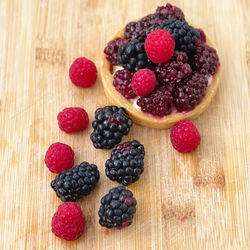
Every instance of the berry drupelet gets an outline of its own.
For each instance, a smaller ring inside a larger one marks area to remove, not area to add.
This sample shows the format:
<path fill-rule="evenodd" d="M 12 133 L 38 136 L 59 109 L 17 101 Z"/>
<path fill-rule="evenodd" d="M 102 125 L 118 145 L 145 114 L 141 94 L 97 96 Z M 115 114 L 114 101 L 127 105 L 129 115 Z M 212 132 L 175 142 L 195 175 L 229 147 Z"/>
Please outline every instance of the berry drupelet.
<path fill-rule="evenodd" d="M 183 21 L 185 21 L 184 13 L 183 13 L 181 9 L 177 7 L 172 5 L 169 3 L 167 3 L 166 6 L 161 6 L 156 9 L 156 13 L 160 20 L 169 19 L 175 19 Z"/>
<path fill-rule="evenodd" d="M 173 98 L 169 89 L 165 86 L 160 86 L 160 87 L 147 96 L 143 97 L 140 97 L 137 101 L 137 105 L 140 106 L 142 111 L 148 113 L 149 113 L 155 116 L 159 116 L 161 117 L 167 115 L 171 113 L 171 106 L 173 99 Z"/>
<path fill-rule="evenodd" d="M 101 226 L 109 228 L 115 227 L 119 229 L 121 229 L 125 227 L 130 225 L 132 222 L 134 214 L 136 211 L 136 205 L 137 203 L 131 191 L 126 189 L 122 186 L 118 186 L 120 187 L 112 188 L 101 200 L 101 205 L 98 212 L 99 216 L 99 222 Z"/>
<path fill-rule="evenodd" d="M 200 34 L 192 26 L 188 25 L 188 23 L 187 22 L 174 19 L 170 19 L 166 20 L 161 21 L 161 28 L 166 30 L 174 37 L 176 44 L 176 45 L 175 49 L 178 50 L 186 52 L 189 57 L 192 57 L 196 50 L 196 41 L 200 38 Z"/>
<path fill-rule="evenodd" d="M 212 48 L 206 44 L 199 40 L 196 44 L 197 44 L 197 49 L 195 54 L 194 55 L 193 59 L 193 63 L 195 70 L 199 71 L 199 73 L 206 75 L 214 75 L 216 72 L 219 65 L 219 59 L 216 50 L 213 48 Z"/>
<path fill-rule="evenodd" d="M 145 155 L 144 146 L 134 139 L 133 141 L 126 142 L 122 144 L 117 145 L 115 149 L 111 153 L 111 158 L 107 160 L 105 164 L 107 177 L 111 179 L 112 181 L 116 181 L 124 185 L 129 185 L 137 181 L 144 170 L 144 164 L 143 160 Z"/>
<path fill-rule="evenodd" d="M 146 51 L 145 53 L 144 43 L 140 42 L 137 40 L 131 40 L 129 44 L 124 44 L 120 46 L 118 53 L 118 62 L 126 68 L 131 72 L 134 72 L 144 68 L 152 68 L 155 66 L 147 56 Z"/>
<path fill-rule="evenodd" d="M 133 74 L 126 69 L 122 69 L 124 70 L 119 70 L 114 74 L 114 78 L 113 85 L 118 92 L 122 94 L 125 98 L 130 99 L 135 98 L 136 96 L 136 95 L 133 91 L 131 86 L 131 82 Z"/>
<path fill-rule="evenodd" d="M 103 108 L 98 108 L 95 112 L 95 119 L 92 124 L 94 130 L 90 137 L 92 141 L 95 148 L 104 149 L 109 149 L 113 148 L 116 144 L 120 143 L 123 136 L 128 134 L 131 127 L 133 123 L 129 116 L 127 112 L 124 108 L 119 108 L 116 106 L 107 106 Z"/>
<path fill-rule="evenodd" d="M 189 111 L 193 109 L 200 103 L 202 99 L 205 95 L 208 83 L 208 79 L 204 75 L 197 73 L 195 73 L 191 75 L 191 76 L 180 82 L 173 88 L 172 93 L 172 94 L 174 98 L 174 103 L 177 110 L 181 112 L 184 111 Z"/>
<path fill-rule="evenodd" d="M 112 65 L 118 65 L 117 56 L 119 48 L 122 44 L 127 44 L 128 42 L 128 40 L 118 37 L 108 42 L 107 46 L 105 47 L 104 52 L 106 56 L 106 59 L 110 61 Z"/>
<path fill-rule="evenodd" d="M 82 162 L 81 164 L 76 166 L 73 168 L 63 171 L 59 174 L 56 177 L 51 183 L 51 186 L 54 190 L 59 198 L 63 201 L 75 201 L 81 198 L 85 195 L 89 195 L 96 185 L 100 177 L 99 172 L 96 165 L 86 162 Z"/>
<path fill-rule="evenodd" d="M 162 64 L 158 64 L 155 69 L 155 73 L 157 77 L 157 78 L 162 84 L 166 85 L 175 86 L 173 85 L 182 79 L 185 78 L 191 74 L 192 72 L 191 66 L 188 63 L 188 58 L 185 52 L 179 51 L 175 51 L 173 57 L 167 62 Z"/>

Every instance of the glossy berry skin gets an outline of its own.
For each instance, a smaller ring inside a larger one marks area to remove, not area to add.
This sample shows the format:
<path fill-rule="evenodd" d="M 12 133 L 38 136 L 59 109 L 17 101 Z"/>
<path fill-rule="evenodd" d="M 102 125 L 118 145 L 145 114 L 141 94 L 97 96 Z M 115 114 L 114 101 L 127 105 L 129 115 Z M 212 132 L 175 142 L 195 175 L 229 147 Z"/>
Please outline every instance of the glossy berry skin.
<path fill-rule="evenodd" d="M 112 65 L 118 65 L 117 54 L 118 56 L 119 47 L 123 44 L 127 44 L 128 42 L 128 40 L 127 39 L 123 39 L 119 37 L 116 38 L 108 42 L 107 46 L 105 47 L 104 52 L 106 56 L 106 59 L 110 61 Z"/>
<path fill-rule="evenodd" d="M 90 164 L 87 162 L 82 162 L 81 164 L 76 166 L 73 168 L 63 171 L 59 174 L 56 177 L 51 183 L 51 186 L 56 193 L 59 198 L 63 201 L 75 201 L 81 198 L 86 195 L 89 195 L 90 193 L 95 187 L 100 177 L 100 175 L 96 165 L 94 164 Z"/>
<path fill-rule="evenodd" d="M 145 153 L 144 146 L 134 139 L 133 141 L 126 142 L 122 144 L 117 145 L 115 149 L 112 150 L 110 159 L 107 160 L 105 164 L 106 169 L 105 170 L 106 176 L 112 180 L 112 181 L 116 181 L 124 185 L 129 185 L 133 183 L 139 179 L 144 170 L 144 159 Z"/>
<path fill-rule="evenodd" d="M 201 138 L 199 133 L 197 129 L 194 124 L 188 121 L 184 120 L 185 121 L 181 121 L 174 125 L 174 127 L 172 128 L 170 136 L 171 142 L 174 148 L 178 151 L 182 153 L 187 153 L 192 151 L 196 149 L 200 143 Z"/>
<path fill-rule="evenodd" d="M 155 76 L 154 72 L 148 69 L 141 69 L 134 74 L 132 78 L 131 86 L 134 93 L 139 96 L 143 96 L 147 95 L 153 91 L 157 84 L 156 76 Z"/>
<path fill-rule="evenodd" d="M 126 69 L 122 69 L 124 70 L 119 70 L 114 74 L 114 78 L 113 85 L 117 91 L 121 94 L 127 99 L 132 99 L 136 97 L 136 95 L 133 91 L 131 85 L 132 78 L 133 74 Z"/>
<path fill-rule="evenodd" d="M 110 192 L 103 197 L 102 197 L 101 201 L 101 205 L 99 209 L 98 216 L 99 214 L 99 222 L 101 226 L 109 228 L 115 227 L 119 229 L 123 229 L 125 227 L 129 226 L 132 222 L 134 214 L 136 211 L 136 204 L 137 204 L 136 200 L 133 196 L 133 193 L 129 190 L 122 186 L 118 186 L 120 187 L 113 188 L 108 191 Z"/>
<path fill-rule="evenodd" d="M 90 60 L 84 57 L 80 57 L 75 60 L 70 67 L 69 72 L 69 76 L 73 84 L 75 84 L 75 85 L 83 88 L 87 88 L 91 86 L 96 82 L 97 76 L 97 69 L 94 63 Z"/>
<path fill-rule="evenodd" d="M 175 47 L 175 41 L 171 34 L 167 31 L 162 29 L 163 30 L 156 30 L 151 32 L 147 37 L 145 43 L 145 48 L 147 55 L 153 63 L 163 63 L 169 61 L 170 59 L 173 55 Z"/>
<path fill-rule="evenodd" d="M 167 3 L 166 6 L 161 6 L 157 8 L 156 13 L 157 15 L 161 20 L 173 18 L 179 20 L 184 21 L 185 19 L 184 14 L 181 9 L 175 6 L 174 6 L 169 3 Z"/>
<path fill-rule="evenodd" d="M 85 217 L 80 207 L 80 206 L 73 202 L 66 202 L 62 204 L 61 204 L 56 212 L 53 216 L 51 225 L 51 229 L 52 231 L 57 237 L 70 241 L 74 240 L 80 237 L 84 231 L 85 227 L 86 221 Z"/>
<path fill-rule="evenodd" d="M 91 134 L 90 138 L 91 138 L 94 147 L 100 149 L 111 149 L 117 144 L 121 142 L 123 136 L 128 134 L 133 123 L 129 116 L 127 112 L 123 107 L 119 108 L 113 105 L 114 106 L 106 106 L 102 108 L 98 108 L 95 112 L 95 120 L 91 123 L 94 130 Z"/>
<path fill-rule="evenodd" d="M 51 144 L 47 151 L 45 157 L 45 163 L 49 170 L 54 173 L 59 173 L 62 171 L 73 167 L 74 163 L 74 152 L 71 147 L 65 144 L 58 142 Z"/>
<path fill-rule="evenodd" d="M 67 133 L 73 133 L 78 132 L 84 130 L 88 127 L 89 121 L 88 115 L 86 111 L 82 108 L 78 107 L 69 107 L 71 108 L 67 108 L 63 109 L 63 111 L 59 113 L 57 117 L 59 128 L 63 131 Z"/>
<path fill-rule="evenodd" d="M 188 57 L 185 52 L 179 51 L 175 51 L 174 54 L 171 59 L 167 62 L 162 64 L 158 64 L 155 69 L 155 73 L 159 82 L 165 85 L 173 86 L 178 82 L 185 78 L 191 74 L 192 74 L 192 69 L 190 65 L 188 63 Z"/>

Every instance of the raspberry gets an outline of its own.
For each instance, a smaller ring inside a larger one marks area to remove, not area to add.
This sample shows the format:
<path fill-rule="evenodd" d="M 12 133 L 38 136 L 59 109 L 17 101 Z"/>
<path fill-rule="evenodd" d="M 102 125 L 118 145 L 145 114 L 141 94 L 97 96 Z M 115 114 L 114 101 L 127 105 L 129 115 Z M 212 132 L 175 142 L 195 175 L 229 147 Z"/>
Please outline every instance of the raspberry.
<path fill-rule="evenodd" d="M 130 72 L 134 72 L 140 70 L 138 69 L 147 68 L 152 68 L 155 66 L 147 56 L 146 51 L 145 53 L 144 43 L 140 42 L 137 40 L 131 40 L 129 44 L 124 44 L 120 46 L 118 54 L 118 59 L 119 63 L 129 70 Z"/>
<path fill-rule="evenodd" d="M 89 195 L 90 193 L 95 187 L 99 179 L 100 175 L 96 165 L 83 162 L 79 165 L 77 165 L 73 168 L 63 171 L 59 174 L 56 177 L 51 183 L 51 186 L 56 193 L 59 198 L 63 201 L 75 201 L 81 198 L 85 195 Z"/>
<path fill-rule="evenodd" d="M 74 161 L 74 152 L 71 147 L 65 144 L 58 142 L 51 144 L 47 151 L 45 157 L 45 163 L 50 171 L 54 173 L 59 173 L 62 171 L 73 167 Z"/>
<path fill-rule="evenodd" d="M 171 106 L 173 99 L 171 95 L 171 93 L 166 86 L 162 86 L 157 89 L 152 92 L 152 93 L 145 97 L 140 97 L 137 101 L 137 105 L 140 106 L 142 111 L 148 113 L 149 113 L 155 116 L 163 116 L 167 115 L 172 112 L 171 111 Z"/>
<path fill-rule="evenodd" d="M 98 214 L 100 219 L 99 220 L 100 225 L 104 227 L 110 228 L 115 227 L 119 229 L 121 229 L 125 227 L 130 225 L 132 222 L 134 214 L 136 211 L 136 206 L 137 202 L 135 198 L 133 197 L 133 193 L 129 190 L 125 188 L 122 186 L 118 186 L 118 187 L 110 189 L 108 194 L 105 195 L 101 200 L 101 206 L 100 206 Z"/>
<path fill-rule="evenodd" d="M 134 139 L 133 141 L 127 142 L 117 145 L 115 149 L 112 150 L 110 159 L 107 160 L 105 164 L 106 169 L 105 172 L 108 178 L 109 178 L 113 181 L 116 181 L 124 185 L 129 185 L 133 183 L 139 179 L 144 170 L 144 164 L 143 160 L 145 155 L 144 146 Z"/>
<path fill-rule="evenodd" d="M 131 85 L 134 93 L 140 96 L 144 96 L 152 92 L 157 84 L 156 78 L 154 72 L 148 69 L 142 69 L 138 71 L 133 75 L 133 76 Z"/>
<path fill-rule="evenodd" d="M 200 40 L 200 35 L 192 26 L 188 25 L 188 23 L 187 22 L 174 19 L 170 19 L 166 20 L 163 20 L 161 24 L 161 28 L 166 30 L 172 35 L 175 40 L 175 45 L 176 43 L 175 49 L 179 51 L 183 51 L 187 53 L 188 57 L 192 58 L 193 55 L 196 50 L 196 42 L 199 38 Z"/>
<path fill-rule="evenodd" d="M 147 37 L 146 41 L 145 42 L 145 49 L 148 57 L 155 63 L 163 63 L 168 61 L 172 56 L 174 52 L 175 46 L 175 41 L 171 34 L 165 30 L 155 30 L 150 33 Z"/>
<path fill-rule="evenodd" d="M 90 137 L 92 141 L 95 148 L 106 149 L 111 149 L 117 144 L 121 142 L 123 136 L 128 134 L 133 123 L 129 116 L 127 112 L 123 107 L 119 108 L 116 106 L 107 106 L 103 108 L 98 108 L 95 112 L 95 119 L 92 123 L 92 127 L 95 128 Z"/>
<path fill-rule="evenodd" d="M 51 226 L 52 232 L 57 236 L 61 238 L 69 241 L 74 240 L 80 237 L 82 234 L 84 230 L 86 222 L 85 217 L 80 207 L 80 206 L 73 202 L 65 202 L 59 206 L 57 211 L 56 212 L 53 216 Z"/>
<path fill-rule="evenodd" d="M 67 133 L 72 133 L 81 131 L 87 128 L 88 126 L 89 120 L 87 112 L 82 108 L 78 107 L 69 107 L 71 108 L 67 108 L 63 109 L 63 111 L 59 113 L 57 117 L 58 121 L 58 124 L 61 130 L 65 131 Z"/>
<path fill-rule="evenodd" d="M 199 40 L 196 44 L 197 45 L 197 49 L 195 54 L 194 55 L 193 62 L 195 70 L 196 70 L 200 73 L 206 75 L 214 75 L 216 72 L 217 68 L 219 65 L 219 59 L 215 49 L 210 47 Z"/>
<path fill-rule="evenodd" d="M 191 67 L 188 63 L 188 58 L 185 52 L 177 51 L 175 51 L 173 57 L 167 62 L 163 64 L 158 64 L 155 69 L 155 73 L 157 78 L 161 83 L 166 84 L 172 86 L 179 81 L 184 78 L 185 78 L 192 73 L 192 71 Z"/>
<path fill-rule="evenodd" d="M 187 111 L 191 110 L 200 103 L 202 99 L 205 95 L 208 83 L 207 77 L 203 75 L 198 73 L 194 73 L 194 74 L 184 80 L 180 82 L 173 88 L 172 93 L 172 94 L 174 98 L 174 103 L 178 111 Z"/>
<path fill-rule="evenodd" d="M 131 85 L 132 76 L 134 76 L 126 69 L 122 69 L 124 70 L 119 70 L 115 72 L 113 84 L 116 90 L 124 96 L 125 98 L 130 99 L 135 98 L 136 96 L 136 95 L 133 91 Z"/>
<path fill-rule="evenodd" d="M 110 61 L 112 65 L 118 65 L 118 61 L 117 58 L 119 47 L 123 44 L 127 44 L 128 42 L 128 40 L 118 37 L 108 42 L 107 46 L 105 47 L 104 52 L 106 55 L 106 59 Z"/>
<path fill-rule="evenodd" d="M 196 29 L 197 32 L 199 32 L 201 40 L 200 38 L 200 40 L 205 43 L 206 43 L 206 36 L 203 30 L 201 29 Z"/>
<path fill-rule="evenodd" d="M 95 64 L 90 60 L 86 58 L 82 57 L 81 58 L 77 58 L 72 64 L 70 67 L 69 71 L 69 75 L 72 82 L 74 84 L 77 86 L 84 87 L 82 88 L 87 88 L 93 85 L 95 82 L 97 78 L 97 70 Z"/>
<path fill-rule="evenodd" d="M 185 20 L 184 14 L 181 9 L 177 7 L 172 5 L 169 3 L 167 3 L 166 6 L 161 6 L 157 8 L 156 12 L 161 20 L 165 19 L 169 19 L 172 18 L 177 19 L 183 21 Z"/>
<path fill-rule="evenodd" d="M 185 153 L 190 152 L 196 149 L 200 143 L 201 138 L 199 133 L 197 129 L 193 123 L 183 120 L 185 121 L 181 121 L 174 125 L 174 127 L 172 128 L 170 136 L 173 147 L 178 151 L 182 153 Z"/>

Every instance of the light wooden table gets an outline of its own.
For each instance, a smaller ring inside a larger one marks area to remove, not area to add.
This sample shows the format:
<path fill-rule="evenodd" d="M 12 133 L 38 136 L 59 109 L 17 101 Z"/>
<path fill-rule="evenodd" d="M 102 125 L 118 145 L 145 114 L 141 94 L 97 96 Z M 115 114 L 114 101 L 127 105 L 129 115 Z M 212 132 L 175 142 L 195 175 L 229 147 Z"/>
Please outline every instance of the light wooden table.
<path fill-rule="evenodd" d="M 249 115 L 249 76 L 250 52 L 249 20 L 250 6 L 249 1 L 223 0 L 200 1 L 202 0 L 170 1 L 184 10 L 186 18 L 198 27 L 202 27 L 217 47 L 221 62 L 221 82 L 216 97 L 208 110 L 194 122 L 203 137 L 199 149 L 191 154 L 182 155 L 173 150 L 169 138 L 169 130 L 159 130 L 144 128 L 134 125 L 130 134 L 125 140 L 137 139 L 144 143 L 146 150 L 145 171 L 139 181 L 130 187 L 138 201 L 138 209 L 132 225 L 122 231 L 114 230 L 107 231 L 98 224 L 98 211 L 100 198 L 112 187 L 117 185 L 106 178 L 104 172 L 104 163 L 110 152 L 94 149 L 90 140 L 91 126 L 83 133 L 68 135 L 58 129 L 56 117 L 59 111 L 68 106 L 83 106 L 88 112 L 92 122 L 95 108 L 107 104 L 100 78 L 91 89 L 80 89 L 71 84 L 68 75 L 69 66 L 76 57 L 85 56 L 94 60 L 99 70 L 101 52 L 112 34 L 127 22 L 154 11 L 157 5 L 163 5 L 166 1 L 154 0 L 84 0 L 80 1 L 62 0 L 0 0 L 0 132 L 1 188 L 0 199 L 0 249 L 174 249 L 250 249 L 249 214 L 250 206 Z M 48 171 L 44 164 L 44 154 L 49 145 L 57 140 L 71 145 L 76 152 L 75 163 L 86 160 L 98 164 L 101 174 L 100 182 L 93 193 L 79 202 L 87 218 L 86 231 L 81 238 L 73 242 L 67 242 L 56 237 L 51 233 L 50 224 L 52 216 L 61 202 L 50 187 L 50 181 L 56 176 Z"/>

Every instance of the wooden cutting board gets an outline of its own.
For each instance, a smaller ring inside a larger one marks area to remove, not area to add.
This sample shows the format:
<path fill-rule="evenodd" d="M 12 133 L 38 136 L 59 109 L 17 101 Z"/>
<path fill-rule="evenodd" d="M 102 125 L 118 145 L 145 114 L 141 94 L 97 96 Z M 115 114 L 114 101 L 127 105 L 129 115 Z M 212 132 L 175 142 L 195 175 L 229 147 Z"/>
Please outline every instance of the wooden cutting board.
<path fill-rule="evenodd" d="M 123 230 L 106 230 L 98 224 L 98 210 L 101 197 L 117 184 L 109 180 L 104 174 L 104 163 L 111 152 L 94 149 L 90 140 L 91 126 L 84 132 L 72 135 L 67 135 L 58 129 L 56 116 L 63 108 L 71 106 L 81 106 L 87 110 L 92 122 L 95 109 L 108 103 L 105 97 L 100 77 L 91 89 L 80 89 L 71 84 L 68 75 L 69 66 L 76 57 L 84 56 L 94 60 L 99 70 L 102 50 L 114 32 L 129 21 L 153 12 L 158 5 L 164 5 L 165 1 L 135 0 L 84 0 L 80 1 L 60 0 L 0 0 L 0 26 L 1 30 L 0 49 L 0 143 L 1 175 L 0 244 L 2 249 L 162 249 L 250 249 L 250 212 L 249 109 L 249 75 L 250 53 L 249 19 L 250 1 L 218 0 L 203 1 L 199 0 L 169 1 L 183 9 L 187 20 L 204 29 L 206 33 L 216 45 L 221 61 L 221 83 L 216 96 L 209 109 L 194 122 L 202 136 L 201 146 L 192 154 L 179 154 L 171 146 L 169 136 L 170 130 L 157 130 L 134 125 L 129 135 L 124 140 L 135 139 L 140 140 L 146 147 L 145 171 L 139 181 L 129 187 L 138 201 L 137 213 L 131 226 Z M 55 237 L 51 232 L 50 225 L 52 216 L 62 202 L 56 196 L 50 187 L 50 182 L 56 176 L 48 171 L 44 163 L 44 155 L 49 145 L 56 141 L 69 144 L 75 151 L 75 163 L 86 161 L 97 164 L 101 173 L 100 182 L 91 195 L 80 200 L 78 204 L 82 207 L 87 219 L 86 231 L 79 240 L 68 242 Z"/>

